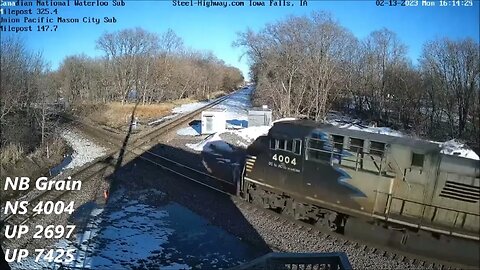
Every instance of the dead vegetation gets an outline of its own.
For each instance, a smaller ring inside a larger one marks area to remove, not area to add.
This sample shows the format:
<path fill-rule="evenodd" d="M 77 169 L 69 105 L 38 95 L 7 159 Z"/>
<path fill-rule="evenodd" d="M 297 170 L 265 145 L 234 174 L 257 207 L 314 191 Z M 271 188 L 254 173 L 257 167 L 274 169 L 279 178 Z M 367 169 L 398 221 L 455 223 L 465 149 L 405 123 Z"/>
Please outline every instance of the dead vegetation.
<path fill-rule="evenodd" d="M 0 149 L 1 167 L 2 176 L 0 179 L 0 187 L 4 187 L 6 177 L 22 177 L 20 176 L 30 177 L 30 179 L 36 179 L 39 177 L 44 176 L 48 177 L 50 168 L 60 163 L 63 159 L 65 154 L 70 151 L 67 144 L 61 138 L 56 138 L 45 142 L 44 146 L 38 148 L 34 151 L 30 153 L 25 153 L 22 147 L 17 144 L 10 144 Z M 12 190 L 4 190 L 1 194 L 2 201 L 17 198 L 28 191 Z"/>
<path fill-rule="evenodd" d="M 108 103 L 101 106 L 91 106 L 92 109 L 90 115 L 86 116 L 93 122 L 109 127 L 119 129 L 129 123 L 131 114 L 135 106 L 135 103 L 127 103 L 122 105 L 121 102 L 111 102 L 113 103 Z M 172 109 L 183 104 L 197 102 L 197 100 L 189 98 L 181 99 L 170 102 L 164 102 L 156 104 L 142 105 L 138 105 L 135 114 L 140 123 L 146 123 L 170 114 Z M 221 95 L 224 93 L 220 92 L 216 95 Z"/>
<path fill-rule="evenodd" d="M 243 76 L 239 69 L 229 66 L 209 52 L 189 50 L 185 47 L 182 39 L 171 30 L 162 34 L 152 33 L 140 28 L 135 28 L 106 33 L 102 34 L 96 42 L 96 48 L 104 53 L 102 58 L 92 58 L 85 55 L 75 55 L 66 57 L 60 65 L 58 70 L 53 73 L 55 87 L 70 104 L 89 102 L 107 104 L 111 102 L 118 102 L 125 104 L 138 99 L 142 105 L 159 104 L 185 98 L 200 99 L 206 99 L 219 92 L 231 92 L 243 83 Z"/>
<path fill-rule="evenodd" d="M 54 157 L 60 156 L 62 157 L 67 151 L 68 146 L 66 144 L 61 138 L 55 138 L 48 141 L 41 147 L 35 148 L 37 149 L 30 153 L 26 153 L 22 146 L 19 144 L 11 143 L 5 146 L 0 149 L 0 159 L 2 168 L 2 172 L 7 171 L 8 167 L 12 167 L 16 165 L 19 161 L 25 158 L 32 160 L 37 163 L 42 160 L 45 160 L 45 163 L 51 163 L 56 159 Z M 54 161 L 52 164 L 56 164 Z"/>
<path fill-rule="evenodd" d="M 13 165 L 20 159 L 21 159 L 24 154 L 24 151 L 22 146 L 18 144 L 14 143 L 10 143 L 4 147 L 3 146 L 0 150 L 0 161 L 3 167 L 4 166 L 8 166 Z"/>

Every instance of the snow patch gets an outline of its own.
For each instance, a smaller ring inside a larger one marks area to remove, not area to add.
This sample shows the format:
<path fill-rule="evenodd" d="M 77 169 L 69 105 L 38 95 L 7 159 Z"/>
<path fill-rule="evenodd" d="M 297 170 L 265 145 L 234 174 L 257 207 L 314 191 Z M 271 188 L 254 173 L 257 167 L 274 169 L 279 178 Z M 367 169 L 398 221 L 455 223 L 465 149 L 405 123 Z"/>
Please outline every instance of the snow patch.
<path fill-rule="evenodd" d="M 195 120 L 191 122 L 188 127 L 182 128 L 178 130 L 177 129 L 177 134 L 183 136 L 196 136 L 201 135 L 201 131 L 202 129 L 201 125 L 201 121 Z"/>
<path fill-rule="evenodd" d="M 234 93 L 227 99 L 218 105 L 214 106 L 214 108 L 219 109 L 225 109 L 225 116 L 227 120 L 227 127 L 228 125 L 232 128 L 240 127 L 246 127 L 248 120 L 248 111 L 251 107 L 250 97 L 254 88 L 245 88 L 247 89 L 242 89 Z"/>
<path fill-rule="evenodd" d="M 453 139 L 442 143 L 440 143 L 442 148 L 440 152 L 443 154 L 458 156 L 462 157 L 476 160 L 480 160 L 480 157 L 472 150 L 466 145 L 458 141 L 458 140 Z"/>
<path fill-rule="evenodd" d="M 200 135 L 200 134 L 197 130 L 190 126 L 188 127 L 187 127 L 177 130 L 177 135 L 186 136 L 196 136 Z"/>
<path fill-rule="evenodd" d="M 218 152 L 231 152 L 233 151 L 232 147 L 240 147 L 245 148 L 258 138 L 259 136 L 267 134 L 271 126 L 264 126 L 246 127 L 248 123 L 248 109 L 251 108 L 250 97 L 254 88 L 251 87 L 242 89 L 233 94 L 223 102 L 214 108 L 225 110 L 227 122 L 227 126 L 230 130 L 219 133 L 216 133 L 207 137 L 199 143 L 185 145 L 197 152 L 209 152 L 213 153 Z M 194 127 L 187 127 L 178 131 L 177 134 L 182 135 L 198 135 L 200 132 Z"/>
<path fill-rule="evenodd" d="M 228 144 L 224 141 L 222 139 L 219 135 L 219 133 L 216 133 L 209 136 L 200 142 L 199 143 L 191 144 L 186 144 L 186 146 L 198 152 L 216 152 L 220 151 L 227 152 L 232 152 L 233 150 L 229 144 Z"/>
<path fill-rule="evenodd" d="M 204 106 L 208 105 L 208 102 L 201 101 L 203 102 L 197 102 L 193 103 L 183 104 L 180 106 L 173 108 L 172 111 L 173 114 L 181 114 L 191 112 L 196 110 Z"/>
<path fill-rule="evenodd" d="M 157 125 L 162 123 L 168 120 L 176 117 L 177 115 L 191 112 L 196 110 L 204 106 L 208 105 L 208 102 L 204 101 L 200 102 L 197 102 L 193 103 L 183 104 L 172 109 L 171 114 L 163 117 L 159 119 L 149 122 L 148 125 Z"/>
<path fill-rule="evenodd" d="M 273 121 L 273 124 L 279 122 L 288 121 L 292 121 L 297 120 L 297 118 L 289 117 L 285 117 L 287 118 L 283 118 Z"/>
<path fill-rule="evenodd" d="M 235 131 L 229 131 L 229 132 L 234 134 L 245 140 L 248 144 L 247 146 L 254 142 L 258 137 L 265 135 L 267 135 L 269 130 L 270 130 L 271 126 L 253 126 L 255 127 L 250 127 Z"/>
<path fill-rule="evenodd" d="M 76 259 L 70 263 L 64 263 L 65 266 L 72 267 L 84 267 L 87 269 L 125 269 L 125 267 L 134 268 L 142 266 L 142 260 L 154 254 L 163 252 L 163 247 L 168 241 L 168 237 L 175 231 L 169 227 L 166 219 L 170 214 L 165 210 L 160 210 L 150 205 L 125 197 L 121 197 L 115 200 L 115 205 L 127 203 L 125 207 L 103 212 L 95 208 L 91 214 L 92 217 L 84 230 L 76 235 L 76 240 L 69 241 L 63 240 L 56 245 L 60 248 L 72 248 L 76 249 Z M 150 192 L 149 196 L 156 196 L 155 192 Z M 167 265 L 167 267 L 173 267 L 177 265 Z"/>

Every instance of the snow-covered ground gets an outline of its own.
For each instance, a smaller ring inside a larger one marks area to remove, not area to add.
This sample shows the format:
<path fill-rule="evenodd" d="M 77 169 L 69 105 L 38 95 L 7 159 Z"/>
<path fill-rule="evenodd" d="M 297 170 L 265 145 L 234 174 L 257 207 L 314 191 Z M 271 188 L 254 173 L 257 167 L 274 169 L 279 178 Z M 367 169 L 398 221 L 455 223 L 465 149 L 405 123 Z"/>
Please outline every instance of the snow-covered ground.
<path fill-rule="evenodd" d="M 155 252 L 163 252 L 163 247 L 168 241 L 168 237 L 175 231 L 169 227 L 167 220 L 169 213 L 165 210 L 152 207 L 147 201 L 153 198 L 157 199 L 165 196 L 165 194 L 154 190 L 150 190 L 136 196 L 116 196 L 113 205 L 122 205 L 118 208 L 111 208 L 104 211 L 97 209 L 93 209 L 90 221 L 76 237 L 76 241 L 63 241 L 58 244 L 58 248 L 76 248 L 76 260 L 64 265 L 72 267 L 84 267 L 88 269 L 115 269 L 142 268 L 142 260 L 147 258 Z M 178 269 L 189 269 L 188 265 L 177 265 Z M 171 264 L 167 263 L 161 267 L 171 267 Z"/>
<path fill-rule="evenodd" d="M 191 112 L 196 110 L 208 104 L 208 102 L 204 101 L 200 102 L 198 102 L 186 104 L 180 105 L 182 106 L 175 107 L 172 111 L 173 114 L 181 114 Z"/>
<path fill-rule="evenodd" d="M 338 112 L 331 112 L 327 114 L 326 121 L 331 124 L 338 127 L 343 128 L 368 132 L 373 133 L 382 134 L 392 136 L 402 137 L 406 135 L 399 131 L 386 127 L 379 127 L 366 124 L 362 120 L 350 117 L 342 114 Z"/>
<path fill-rule="evenodd" d="M 249 87 L 251 88 L 242 89 L 231 95 L 231 97 L 219 104 L 213 107 L 215 109 L 225 110 L 225 116 L 227 120 L 227 129 L 239 129 L 247 127 L 248 119 L 248 110 L 251 106 L 250 98 L 253 88 Z M 192 125 L 178 130 L 177 133 L 178 135 L 187 136 L 196 136 L 201 134 L 201 122 L 197 122 Z M 190 107 L 186 107 L 187 109 Z"/>
<path fill-rule="evenodd" d="M 55 249 L 71 249 L 75 250 L 73 261 L 60 263 L 68 267 L 76 267 L 84 269 L 142 269 L 143 260 L 156 253 L 161 253 L 164 245 L 168 242 L 168 237 L 175 231 L 169 227 L 166 220 L 169 214 L 166 210 L 156 209 L 144 201 L 151 197 L 159 198 L 166 195 L 158 191 L 150 190 L 151 191 L 140 194 L 134 199 L 127 196 L 115 196 L 115 204 L 123 205 L 118 209 L 109 209 L 105 211 L 99 208 L 87 209 L 90 214 L 86 224 L 79 221 L 76 225 L 80 232 L 73 238 L 69 240 L 62 239 L 56 244 Z M 55 270 L 55 264 L 41 260 L 37 263 L 30 257 L 26 260 L 12 265 L 12 269 L 38 269 L 42 267 Z M 162 269 L 190 269 L 189 265 L 174 263 L 157 264 Z"/>
<path fill-rule="evenodd" d="M 227 131 L 209 136 L 200 142 L 193 144 L 187 144 L 187 147 L 191 148 L 196 151 L 232 151 L 232 150 L 228 143 L 232 143 L 233 145 L 245 148 L 250 144 L 258 137 L 267 133 L 268 133 L 269 127 L 265 126 L 261 127 L 247 127 L 248 123 L 248 109 L 251 108 L 251 95 L 254 88 L 250 87 L 248 88 L 239 90 L 228 99 L 214 107 L 216 109 L 220 109 L 224 110 L 227 123 Z M 177 135 L 188 136 L 197 136 L 201 134 L 201 122 L 199 121 L 191 125 L 177 131 Z"/>
<path fill-rule="evenodd" d="M 112 197 L 110 202 L 105 209 L 99 209 L 93 202 L 82 206 L 83 210 L 76 210 L 84 214 L 73 214 L 71 219 L 78 229 L 77 235 L 67 240 L 63 239 L 55 244 L 54 249 L 74 249 L 74 261 L 62 262 L 63 266 L 85 269 L 186 269 L 198 268 L 207 269 L 213 269 L 236 265 L 257 256 L 250 246 L 186 208 L 174 202 L 169 202 L 165 193 L 152 189 L 133 191 L 121 190 Z M 35 262 L 34 257 L 30 257 L 20 263 L 14 263 L 11 269 L 57 269 L 60 263 L 55 264 L 42 260 Z"/>
<path fill-rule="evenodd" d="M 190 103 L 181 105 L 172 109 L 171 114 L 155 120 L 148 123 L 148 125 L 156 125 L 173 118 L 180 114 L 182 114 L 194 111 L 208 104 L 209 103 L 205 101 L 201 101 L 201 102 Z"/>
<path fill-rule="evenodd" d="M 196 151 L 211 152 L 215 152 L 219 149 L 223 151 L 231 151 L 231 145 L 238 147 L 246 148 L 250 144 L 257 138 L 268 133 L 270 126 L 252 127 L 242 128 L 248 125 L 248 109 L 251 107 L 250 96 L 253 89 L 249 88 L 238 92 L 229 99 L 219 105 L 219 108 L 225 109 L 227 117 L 227 131 L 211 135 L 205 138 L 200 142 L 192 144 L 186 144 L 186 146 Z M 332 112 L 327 115 L 327 123 L 343 128 L 362 131 L 400 137 L 409 136 L 401 132 L 387 127 L 380 127 L 369 125 L 358 119 L 347 116 L 337 112 Z M 479 156 L 464 144 L 455 140 L 451 140 L 446 142 L 438 142 L 441 153 L 479 160 Z M 201 134 L 201 122 L 196 122 L 195 124 L 179 130 L 176 134 L 184 136 L 197 136 Z M 274 121 L 274 122 L 289 120 L 293 120 L 296 118 L 285 118 Z"/>
<path fill-rule="evenodd" d="M 453 155 L 467 158 L 471 159 L 480 160 L 480 157 L 472 150 L 466 145 L 458 141 L 458 140 L 453 139 L 443 143 L 438 143 L 440 144 L 442 149 L 441 153 L 449 155 Z"/>
<path fill-rule="evenodd" d="M 221 109 L 225 110 L 226 114 L 227 124 L 227 128 L 238 128 L 247 127 L 248 119 L 248 109 L 251 108 L 251 95 L 254 89 L 251 87 L 237 91 L 237 92 L 232 95 L 225 101 L 215 106 L 216 109 Z"/>

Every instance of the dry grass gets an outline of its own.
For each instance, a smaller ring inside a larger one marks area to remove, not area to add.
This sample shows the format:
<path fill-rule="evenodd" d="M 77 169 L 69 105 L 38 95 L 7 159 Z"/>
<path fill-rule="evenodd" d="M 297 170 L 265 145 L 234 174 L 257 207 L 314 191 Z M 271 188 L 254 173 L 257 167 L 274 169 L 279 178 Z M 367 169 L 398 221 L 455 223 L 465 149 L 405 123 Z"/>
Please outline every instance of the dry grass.
<path fill-rule="evenodd" d="M 17 144 L 10 143 L 0 149 L 0 159 L 2 166 L 13 166 L 20 160 L 26 156 L 37 159 L 41 160 L 47 158 L 47 150 L 46 146 L 39 146 L 32 152 L 27 155 L 21 145 Z M 62 156 L 66 151 L 67 145 L 61 138 L 56 138 L 48 142 L 48 154 L 49 158 L 53 156 Z"/>
<path fill-rule="evenodd" d="M 119 128 L 129 123 L 132 112 L 136 104 L 130 103 L 122 105 L 120 102 L 113 102 L 107 104 L 101 109 L 94 113 L 90 116 L 93 121 L 114 128 Z M 182 99 L 174 101 L 156 104 L 144 105 L 138 105 L 135 114 L 138 118 L 140 122 L 145 122 L 162 117 L 171 113 L 171 110 L 175 107 L 184 104 L 195 102 L 198 101 L 191 99 Z"/>
<path fill-rule="evenodd" d="M 216 91 L 218 92 L 211 93 L 209 96 L 209 98 L 213 99 L 217 98 L 221 96 L 225 96 L 223 95 L 227 94 L 223 91 Z"/>
<path fill-rule="evenodd" d="M 46 145 L 38 147 L 35 151 L 29 154 L 28 153 L 28 157 L 37 159 L 41 160 L 42 159 L 46 159 L 47 157 L 47 145 L 48 147 L 48 155 L 47 164 L 49 159 L 53 156 L 57 157 L 61 157 L 66 152 L 67 148 L 66 142 L 62 139 L 58 138 L 55 138 L 55 139 L 48 141 Z"/>
<path fill-rule="evenodd" d="M 25 154 L 20 146 L 14 145 L 8 145 L 0 149 L 1 162 L 0 166 L 3 174 L 7 176 L 23 176 L 30 177 L 30 179 L 35 179 L 41 176 L 48 176 L 49 169 L 58 164 L 63 160 L 67 147 L 66 143 L 60 138 L 56 138 L 48 141 L 45 145 L 36 147 L 36 150 L 28 154 Z M 1 193 L 2 200 L 8 200 L 18 198 L 29 191 L 11 190 L 6 190 Z M 2 177 L 0 180 L 0 186 L 3 187 L 6 178 Z M 47 144 L 49 155 L 47 159 L 46 148 Z"/>
<path fill-rule="evenodd" d="M 21 145 L 10 143 L 0 149 L 0 159 L 2 166 L 7 166 L 14 165 L 17 161 L 21 159 L 25 153 L 24 154 L 24 150 Z"/>

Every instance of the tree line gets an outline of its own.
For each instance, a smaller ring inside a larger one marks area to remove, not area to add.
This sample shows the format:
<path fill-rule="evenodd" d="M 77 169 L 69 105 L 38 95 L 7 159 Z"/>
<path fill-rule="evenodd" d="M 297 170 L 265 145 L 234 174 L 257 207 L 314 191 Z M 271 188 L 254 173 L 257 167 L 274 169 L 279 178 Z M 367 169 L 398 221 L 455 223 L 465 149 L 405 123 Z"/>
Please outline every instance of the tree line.
<path fill-rule="evenodd" d="M 244 48 L 251 65 L 250 75 L 256 82 L 255 103 L 271 105 L 278 117 L 296 116 L 325 121 L 328 112 L 332 109 L 350 113 L 367 120 L 374 121 L 379 124 L 412 131 L 416 134 L 434 139 L 461 138 L 477 149 L 480 149 L 479 134 L 480 118 L 480 76 L 479 43 L 471 39 L 453 40 L 446 38 L 439 38 L 425 43 L 417 64 L 413 64 L 407 55 L 407 47 L 394 32 L 384 28 L 373 32 L 363 39 L 358 39 L 328 13 L 319 12 L 306 16 L 292 16 L 273 24 L 268 24 L 258 31 L 247 30 L 238 34 L 238 38 L 234 45 Z"/>
<path fill-rule="evenodd" d="M 140 28 L 133 28 L 110 33 L 105 33 L 96 41 L 96 48 L 104 53 L 103 58 L 93 58 L 83 55 L 76 55 L 65 58 L 55 75 L 61 94 L 71 102 L 83 101 L 102 102 L 118 101 L 123 103 L 133 98 L 138 99 L 144 104 L 150 104 L 175 99 L 191 97 L 199 99 L 209 98 L 211 94 L 221 91 L 230 92 L 243 82 L 243 77 L 240 71 L 236 68 L 228 66 L 209 52 L 194 51 L 186 49 L 182 39 L 170 30 L 161 35 L 154 33 L 148 32 Z"/>
<path fill-rule="evenodd" d="M 25 151 L 32 151 L 37 143 L 45 139 L 45 133 L 41 135 L 38 131 L 45 127 L 45 118 L 38 112 L 43 111 L 41 107 L 35 108 L 38 103 L 46 99 L 48 94 L 48 77 L 46 74 L 47 66 L 41 54 L 31 52 L 26 48 L 25 43 L 18 39 L 1 39 L 0 49 L 0 127 L 1 147 L 5 147 L 7 143 L 19 143 L 18 148 L 25 149 Z"/>
<path fill-rule="evenodd" d="M 243 76 L 239 69 L 227 65 L 209 52 L 197 51 L 185 47 L 183 40 L 171 30 L 161 34 L 149 32 L 141 28 L 135 28 L 111 32 L 106 32 L 100 36 L 96 42 L 96 48 L 104 54 L 100 57 L 90 57 L 83 54 L 67 56 L 60 64 L 57 70 L 51 70 L 47 62 L 41 54 L 32 52 L 27 49 L 23 40 L 16 38 L 1 38 L 1 63 L 0 70 L 1 74 L 0 89 L 1 101 L 0 112 L 1 148 L 8 143 L 18 143 L 29 149 L 42 143 L 51 130 L 46 104 L 62 101 L 81 109 L 84 103 L 131 102 L 139 102 L 149 104 L 185 98 L 202 99 L 210 98 L 221 92 L 230 92 L 243 83 Z"/>

